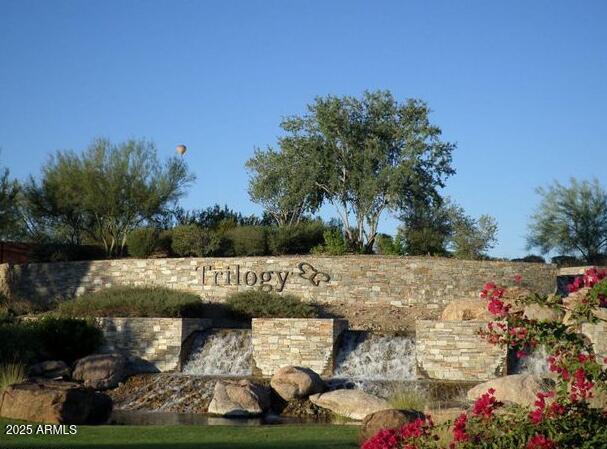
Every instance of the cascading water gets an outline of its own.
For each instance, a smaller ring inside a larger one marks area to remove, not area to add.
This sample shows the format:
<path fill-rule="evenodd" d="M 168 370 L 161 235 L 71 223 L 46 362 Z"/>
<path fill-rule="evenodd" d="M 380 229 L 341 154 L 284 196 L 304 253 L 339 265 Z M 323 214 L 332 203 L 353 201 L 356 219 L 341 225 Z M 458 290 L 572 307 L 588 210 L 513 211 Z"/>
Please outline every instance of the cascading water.
<path fill-rule="evenodd" d="M 391 380 L 402 381 L 415 379 L 416 364 L 415 359 L 415 343 L 413 338 L 401 336 L 378 335 L 370 333 L 348 331 L 342 338 L 342 342 L 336 358 L 336 368 L 333 377 L 357 380 L 378 381 Z"/>
<path fill-rule="evenodd" d="M 190 355 L 182 370 L 183 374 L 207 376 L 248 376 L 252 374 L 252 354 L 251 331 L 240 329 L 220 329 L 200 334 L 195 338 Z"/>
<path fill-rule="evenodd" d="M 514 365 L 511 370 L 514 374 L 526 374 L 545 375 L 549 373 L 549 365 L 547 361 L 548 355 L 543 347 L 541 347 L 533 351 L 525 357 L 514 362 Z"/>

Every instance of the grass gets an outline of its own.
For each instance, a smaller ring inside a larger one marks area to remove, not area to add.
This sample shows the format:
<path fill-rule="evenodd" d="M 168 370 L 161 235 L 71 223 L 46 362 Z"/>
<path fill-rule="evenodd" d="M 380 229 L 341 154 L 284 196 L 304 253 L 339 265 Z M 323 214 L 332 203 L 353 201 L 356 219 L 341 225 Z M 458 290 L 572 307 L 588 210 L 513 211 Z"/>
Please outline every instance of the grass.
<path fill-rule="evenodd" d="M 55 448 L 59 449 L 90 448 L 163 449 L 167 448 L 184 449 L 351 449 L 357 448 L 358 426 L 306 425 L 286 425 L 257 427 L 237 426 L 79 426 L 77 435 L 35 435 L 13 436 L 5 435 L 5 428 L 9 421 L 0 419 L 0 445 L 1 449 L 12 448 Z"/>
<path fill-rule="evenodd" d="M 104 316 L 123 317 L 204 317 L 204 305 L 201 301 L 200 297 L 194 294 L 158 287 L 111 287 L 92 293 L 85 294 L 77 298 L 60 303 L 54 312 L 60 316 L 77 317 L 100 317 Z"/>
<path fill-rule="evenodd" d="M 10 385 L 22 382 L 26 377 L 26 368 L 24 364 L 20 363 L 8 363 L 0 365 L 0 393 L 2 393 L 6 387 Z"/>
<path fill-rule="evenodd" d="M 415 388 L 407 387 L 403 387 L 394 391 L 388 399 L 388 401 L 393 408 L 398 409 L 407 409 L 411 410 L 424 411 L 430 406 L 432 401 L 427 392 Z"/>
<path fill-rule="evenodd" d="M 319 310 L 313 305 L 302 302 L 299 298 L 293 295 L 280 295 L 257 290 L 247 290 L 230 296 L 226 302 L 226 306 L 235 314 L 243 318 L 315 318 L 319 316 Z"/>

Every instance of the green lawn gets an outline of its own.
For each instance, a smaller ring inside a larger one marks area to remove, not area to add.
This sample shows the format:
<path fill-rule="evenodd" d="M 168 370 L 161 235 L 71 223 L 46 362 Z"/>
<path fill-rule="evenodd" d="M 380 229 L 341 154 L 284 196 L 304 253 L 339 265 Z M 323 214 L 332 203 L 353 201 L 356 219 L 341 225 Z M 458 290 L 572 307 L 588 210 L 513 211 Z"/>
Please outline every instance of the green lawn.
<path fill-rule="evenodd" d="M 82 448 L 102 448 L 191 449 L 323 449 L 357 449 L 358 426 L 316 425 L 289 425 L 254 427 L 218 426 L 78 426 L 78 435 L 49 435 L 10 436 L 5 434 L 8 420 L 0 420 L 1 429 L 0 442 L 0 449 L 13 448 L 55 448 L 59 449 Z"/>

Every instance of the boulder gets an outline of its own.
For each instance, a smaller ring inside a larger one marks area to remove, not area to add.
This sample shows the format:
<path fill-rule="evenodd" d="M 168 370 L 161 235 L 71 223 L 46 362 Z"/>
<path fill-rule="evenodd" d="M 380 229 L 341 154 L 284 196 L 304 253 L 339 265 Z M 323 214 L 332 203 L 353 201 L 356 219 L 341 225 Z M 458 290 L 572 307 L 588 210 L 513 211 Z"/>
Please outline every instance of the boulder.
<path fill-rule="evenodd" d="M 489 312 L 487 308 L 487 301 L 480 299 L 458 299 L 460 300 L 455 300 L 449 303 L 442 313 L 441 320 L 446 321 L 458 321 L 477 320 L 488 321 L 493 319 L 493 317 Z"/>
<path fill-rule="evenodd" d="M 30 374 L 35 377 L 41 377 L 49 379 L 69 378 L 71 372 L 68 366 L 65 362 L 61 361 L 56 361 L 52 360 L 50 361 L 46 361 L 32 365 L 30 369 Z"/>
<path fill-rule="evenodd" d="M 100 390 L 115 388 L 124 379 L 126 372 L 126 358 L 119 354 L 99 354 L 85 357 L 76 362 L 72 377 L 75 380 L 84 382 L 85 386 Z"/>
<path fill-rule="evenodd" d="M 360 443 L 368 440 L 376 434 L 382 429 L 397 429 L 406 424 L 419 418 L 424 418 L 424 413 L 412 410 L 407 410 L 387 409 L 375 412 L 368 415 L 362 421 L 359 432 Z"/>
<path fill-rule="evenodd" d="M 533 320 L 547 322 L 559 322 L 562 320 L 564 313 L 558 310 L 545 306 L 538 304 L 527 304 L 524 309 L 523 316 L 529 320 Z"/>
<path fill-rule="evenodd" d="M 305 398 L 311 395 L 324 391 L 324 383 L 318 374 L 312 370 L 307 368 L 290 366 L 285 366 L 277 370 L 271 379 L 271 386 L 281 398 L 287 401 Z"/>
<path fill-rule="evenodd" d="M 111 412 L 111 399 L 106 395 L 83 387 L 79 384 L 70 382 L 46 381 L 44 382 L 30 382 L 12 385 L 6 388 L 0 397 L 0 416 L 4 418 L 54 424 L 76 425 L 98 423 L 107 421 Z"/>
<path fill-rule="evenodd" d="M 381 410 L 391 409 L 390 404 L 385 400 L 359 390 L 351 389 L 344 389 L 311 395 L 309 398 L 311 402 L 323 408 L 328 409 L 341 416 L 356 420 L 362 420 L 368 415 Z"/>
<path fill-rule="evenodd" d="M 270 407 L 270 395 L 268 389 L 264 387 L 247 380 L 240 381 L 218 381 L 215 386 L 213 397 L 208 408 L 209 413 L 221 415 L 228 417 L 243 417 L 260 415 Z"/>
<path fill-rule="evenodd" d="M 468 391 L 467 396 L 468 400 L 475 400 L 491 388 L 495 389 L 495 396 L 497 400 L 504 402 L 512 402 L 524 406 L 532 406 L 536 400 L 536 393 L 540 391 L 547 391 L 553 388 L 554 384 L 553 380 L 530 374 L 517 374 L 496 378 L 480 384 Z"/>

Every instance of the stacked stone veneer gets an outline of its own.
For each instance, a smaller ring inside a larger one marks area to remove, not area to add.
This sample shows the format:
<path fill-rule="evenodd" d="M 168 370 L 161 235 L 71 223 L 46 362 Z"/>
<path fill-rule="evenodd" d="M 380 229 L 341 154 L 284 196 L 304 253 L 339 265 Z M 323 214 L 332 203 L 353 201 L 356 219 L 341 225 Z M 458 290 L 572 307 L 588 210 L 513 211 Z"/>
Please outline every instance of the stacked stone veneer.
<path fill-rule="evenodd" d="M 10 267 L 10 290 L 13 295 L 45 302 L 117 285 L 158 285 L 193 292 L 208 300 L 220 302 L 234 292 L 254 288 L 295 294 L 305 299 L 323 303 L 409 306 L 422 304 L 438 310 L 454 299 L 476 298 L 483 284 L 489 280 L 508 285 L 516 274 L 523 275 L 525 286 L 541 294 L 549 294 L 555 290 L 557 270 L 554 265 L 489 261 L 468 261 L 446 258 L 420 257 L 358 256 L 327 257 L 315 256 L 290 256 L 284 257 L 153 259 L 143 260 L 132 259 L 44 264 L 16 265 Z"/>
<path fill-rule="evenodd" d="M 506 374 L 507 350 L 503 348 L 489 344 L 481 339 L 478 334 L 479 329 L 486 326 L 487 322 L 481 321 L 437 321 L 421 320 L 416 322 L 416 353 L 418 376 L 427 378 L 449 380 L 485 380 L 501 376 Z"/>
<path fill-rule="evenodd" d="M 336 352 L 340 334 L 347 329 L 347 322 L 342 320 L 324 319 L 252 319 L 253 369 L 254 375 L 270 377 L 281 367 L 289 365 L 307 367 L 324 376 L 330 376 L 333 372 Z"/>
<path fill-rule="evenodd" d="M 180 360 L 184 343 L 192 333 L 206 329 L 211 326 L 211 321 L 206 319 L 180 318 L 115 318 L 107 317 L 97 319 L 104 335 L 104 345 L 101 352 L 118 352 L 125 355 L 142 368 L 152 371 L 171 371 L 180 369 Z"/>

